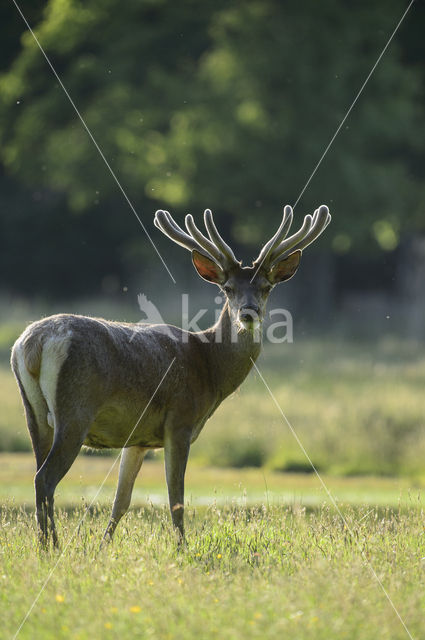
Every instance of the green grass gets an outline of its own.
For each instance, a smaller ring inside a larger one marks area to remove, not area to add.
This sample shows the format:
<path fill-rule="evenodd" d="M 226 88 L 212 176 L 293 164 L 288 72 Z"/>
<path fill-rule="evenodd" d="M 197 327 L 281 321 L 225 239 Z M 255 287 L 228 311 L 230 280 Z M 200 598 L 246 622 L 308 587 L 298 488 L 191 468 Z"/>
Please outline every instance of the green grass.
<path fill-rule="evenodd" d="M 425 471 L 425 417 L 423 395 L 425 384 L 425 351 L 423 346 L 388 340 L 374 345 L 317 341 L 266 348 L 258 363 L 259 368 L 278 402 L 315 464 L 320 470 L 337 475 L 367 474 L 400 475 L 422 478 Z M 193 449 L 193 455 L 211 464 L 240 465 L 246 462 L 272 469 L 289 470 L 295 469 L 308 470 L 310 466 L 285 421 L 281 416 L 259 376 L 254 371 L 235 395 L 222 405 Z"/>
<path fill-rule="evenodd" d="M 208 509 L 189 507 L 187 511 L 187 548 L 178 553 L 166 508 L 146 507 L 131 511 L 118 530 L 113 544 L 99 551 L 99 543 L 108 515 L 104 508 L 96 508 L 83 520 L 84 508 L 60 511 L 57 518 L 63 553 L 51 551 L 46 554 L 38 551 L 33 517 L 12 505 L 3 507 L 1 515 L 0 594 L 0 615 L 2 622 L 2 637 L 11 639 L 43 585 L 47 583 L 18 636 L 23 639 L 87 639 L 120 638 L 192 639 L 289 638 L 323 640 L 330 638 L 395 639 L 408 637 L 370 568 L 376 572 L 413 637 L 422 638 L 425 607 L 424 570 L 425 542 L 422 511 L 415 506 L 399 511 L 343 507 L 348 528 L 331 507 L 323 506 L 311 511 L 295 506 L 222 507 L 212 504 Z"/>
<path fill-rule="evenodd" d="M 46 585 L 18 636 L 23 639 L 52 639 L 155 638 L 167 640 L 263 638 L 289 637 L 315 639 L 342 638 L 399 639 L 408 637 L 371 570 L 376 572 L 414 638 L 421 638 L 425 608 L 425 536 L 422 492 L 404 478 L 322 476 L 344 517 L 345 523 L 314 474 L 285 474 L 259 469 L 216 469 L 189 463 L 186 485 L 187 548 L 178 553 L 175 537 L 170 525 L 162 459 L 146 461 L 136 482 L 132 508 L 119 525 L 114 542 L 99 552 L 99 546 L 108 518 L 118 475 L 116 466 L 98 492 L 115 459 L 80 455 L 58 487 L 56 497 L 56 519 L 62 550 L 45 553 L 38 550 L 33 501 L 34 460 L 31 453 L 0 454 L 0 600 L 1 638 L 12 638 L 47 579 Z"/>
<path fill-rule="evenodd" d="M 222 506 L 248 506 L 262 503 L 274 506 L 300 506 L 309 508 L 332 502 L 315 474 L 283 473 L 254 468 L 238 469 L 224 469 L 202 466 L 195 461 L 189 461 L 186 477 L 186 498 L 191 506 L 196 507 L 214 504 Z M 321 477 L 338 503 L 351 505 L 390 506 L 394 508 L 407 508 L 413 505 L 423 506 L 422 485 L 406 478 L 376 477 L 367 476 L 357 477 L 342 477 L 323 475 Z M 117 484 L 119 460 L 114 466 L 116 458 L 87 456 L 80 454 L 68 473 L 58 486 L 55 499 L 56 505 L 63 508 L 78 507 L 82 501 L 89 504 L 93 499 L 100 505 L 111 505 Z M 0 503 L 10 502 L 12 496 L 16 505 L 32 509 L 34 501 L 33 479 L 35 471 L 34 455 L 27 453 L 4 454 L 0 455 Z M 157 455 L 154 460 L 149 460 L 144 463 L 135 485 L 132 502 L 133 507 L 142 507 L 148 504 L 167 504 L 167 493 L 162 455 Z"/>
<path fill-rule="evenodd" d="M 267 348 L 258 365 L 277 399 L 316 465 L 349 524 L 347 528 L 314 473 L 281 473 L 281 469 L 309 470 L 308 464 L 258 375 L 252 374 L 239 391 L 219 408 L 192 449 L 186 483 L 188 547 L 178 553 L 170 523 L 161 453 L 145 463 L 136 484 L 132 509 L 119 526 L 114 543 L 99 552 L 99 543 L 108 519 L 116 483 L 117 467 L 97 492 L 115 458 L 80 455 L 56 491 L 57 521 L 63 552 L 39 553 L 33 503 L 34 463 L 32 453 L 0 453 L 0 638 L 12 638 L 44 583 L 48 581 L 18 637 L 24 639 L 194 639 L 289 638 L 319 640 L 333 638 L 400 639 L 409 637 L 369 567 L 370 563 L 415 639 L 422 638 L 425 609 L 425 537 L 422 488 L 425 483 L 425 445 L 423 399 L 425 380 L 425 351 L 421 345 L 389 341 L 368 345 L 311 342 Z M 0 449 L 30 449 L 23 411 L 14 381 L 5 361 L 0 370 Z M 86 518 L 85 508 L 95 499 Z M 251 468 L 230 468 L 249 464 Z"/>

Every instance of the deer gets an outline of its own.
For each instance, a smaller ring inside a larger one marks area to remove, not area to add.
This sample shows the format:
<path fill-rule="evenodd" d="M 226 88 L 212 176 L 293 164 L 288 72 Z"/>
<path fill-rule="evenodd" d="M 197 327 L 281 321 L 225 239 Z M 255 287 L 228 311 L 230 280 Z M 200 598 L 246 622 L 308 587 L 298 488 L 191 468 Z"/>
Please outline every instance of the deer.
<path fill-rule="evenodd" d="M 69 470 L 82 447 L 122 449 L 117 489 L 104 539 L 111 540 L 120 520 L 128 510 L 135 481 L 147 451 L 164 448 L 165 468 L 171 518 L 179 540 L 184 542 L 184 480 L 190 447 L 222 401 L 236 390 L 246 378 L 261 350 L 261 332 L 267 300 L 274 286 L 290 279 L 298 269 L 303 250 L 322 233 L 331 220 L 327 206 L 322 205 L 311 215 L 306 215 L 300 229 L 288 237 L 293 218 L 292 208 L 288 205 L 284 208 L 281 224 L 251 266 L 243 266 L 217 230 L 211 211 L 207 209 L 204 214 L 205 234 L 200 231 L 191 215 L 185 217 L 186 232 L 177 224 L 169 212 L 159 209 L 154 216 L 154 225 L 172 241 L 190 251 L 194 268 L 201 278 L 218 286 L 223 294 L 224 303 L 218 321 L 204 331 L 187 331 L 169 324 L 134 324 L 72 314 L 57 314 L 32 323 L 25 329 L 12 348 L 11 364 L 21 395 L 36 462 L 35 487 L 35 502 L 40 544 L 59 546 L 54 517 L 54 495 L 57 485 Z"/>

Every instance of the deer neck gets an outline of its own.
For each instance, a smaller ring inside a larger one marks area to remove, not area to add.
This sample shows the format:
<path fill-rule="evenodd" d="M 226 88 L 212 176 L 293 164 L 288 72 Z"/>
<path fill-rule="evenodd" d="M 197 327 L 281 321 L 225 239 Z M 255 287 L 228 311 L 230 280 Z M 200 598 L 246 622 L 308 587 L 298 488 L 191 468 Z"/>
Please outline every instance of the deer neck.
<path fill-rule="evenodd" d="M 238 329 L 232 317 L 228 303 L 226 302 L 217 323 L 205 332 L 208 339 L 209 354 L 212 360 L 212 370 L 222 399 L 239 387 L 250 371 L 261 350 L 262 342 L 262 331 L 261 327 L 254 332 Z"/>

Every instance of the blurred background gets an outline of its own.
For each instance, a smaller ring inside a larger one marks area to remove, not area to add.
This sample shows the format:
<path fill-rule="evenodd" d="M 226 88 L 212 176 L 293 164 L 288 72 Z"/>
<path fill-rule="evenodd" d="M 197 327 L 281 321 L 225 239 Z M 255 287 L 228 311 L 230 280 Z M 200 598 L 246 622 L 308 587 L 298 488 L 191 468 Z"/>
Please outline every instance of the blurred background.
<path fill-rule="evenodd" d="M 423 406 L 425 375 L 425 305 L 422 286 L 425 278 L 424 96 L 425 62 L 423 39 L 424 3 L 414 3 L 314 176 L 308 180 L 406 8 L 405 1 L 269 0 L 221 1 L 119 0 L 23 0 L 18 4 L 176 280 L 174 284 L 12 2 L 0 5 L 0 451 L 30 449 L 20 400 L 7 365 L 11 344 L 27 323 L 51 312 L 66 311 L 136 321 L 141 317 L 136 295 L 142 291 L 157 305 L 166 321 L 181 322 L 181 292 L 190 292 L 192 309 L 212 304 L 216 291 L 196 278 L 188 253 L 163 237 L 152 224 L 156 208 L 168 208 L 180 223 L 189 211 L 198 222 L 205 207 L 212 208 L 220 231 L 248 265 L 278 226 L 284 203 L 295 204 L 295 226 L 321 203 L 328 203 L 334 220 L 320 240 L 306 252 L 298 276 L 274 292 L 270 305 L 287 307 L 294 317 L 294 344 L 266 345 L 260 365 L 317 467 L 332 474 L 407 474 L 419 479 L 425 476 L 425 430 Z M 259 379 L 253 375 L 236 398 L 224 404 L 194 448 L 194 458 L 206 464 L 267 467 L 278 470 L 310 470 Z"/>

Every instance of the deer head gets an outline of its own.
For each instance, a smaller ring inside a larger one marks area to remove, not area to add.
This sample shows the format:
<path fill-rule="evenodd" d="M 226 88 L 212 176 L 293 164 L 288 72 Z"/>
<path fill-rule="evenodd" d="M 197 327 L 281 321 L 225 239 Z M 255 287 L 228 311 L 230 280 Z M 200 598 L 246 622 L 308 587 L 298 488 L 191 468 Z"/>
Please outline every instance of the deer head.
<path fill-rule="evenodd" d="M 311 215 L 305 216 L 303 224 L 299 230 L 290 237 L 286 237 L 292 224 L 293 214 L 292 208 L 288 204 L 284 209 L 282 222 L 274 235 L 263 247 L 252 266 L 243 267 L 241 261 L 237 260 L 232 250 L 219 234 L 213 220 L 212 212 L 207 208 L 204 213 L 204 221 L 208 238 L 199 230 L 190 214 L 185 217 L 186 232 L 175 222 L 169 212 L 162 210 L 156 212 L 154 222 L 157 227 L 173 241 L 191 251 L 194 267 L 202 278 L 219 286 L 227 299 L 232 317 L 241 329 L 252 330 L 260 326 L 264 318 L 266 302 L 272 289 L 275 285 L 290 279 L 297 271 L 303 250 L 319 236 L 330 222 L 331 217 L 327 206 L 322 205 Z"/>

